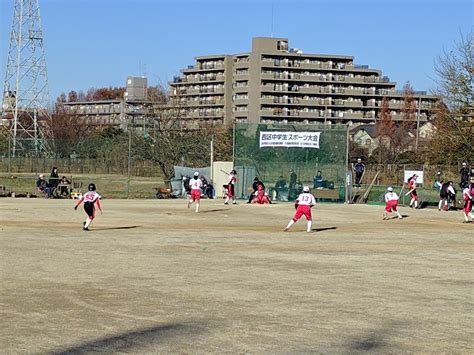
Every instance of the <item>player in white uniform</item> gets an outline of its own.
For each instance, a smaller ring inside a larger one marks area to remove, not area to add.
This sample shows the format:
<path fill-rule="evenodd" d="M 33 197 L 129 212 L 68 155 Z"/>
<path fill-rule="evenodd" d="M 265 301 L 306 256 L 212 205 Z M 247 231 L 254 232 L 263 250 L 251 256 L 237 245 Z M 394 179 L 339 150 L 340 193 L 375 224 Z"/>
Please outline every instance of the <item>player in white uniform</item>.
<path fill-rule="evenodd" d="M 296 211 L 293 218 L 289 222 L 287 226 L 283 231 L 288 231 L 294 223 L 298 221 L 304 214 L 307 221 L 307 233 L 311 232 L 312 228 L 312 218 L 311 209 L 316 203 L 314 196 L 308 191 L 310 191 L 308 186 L 303 186 L 303 193 L 300 194 L 295 202 Z"/>
<path fill-rule="evenodd" d="M 202 182 L 199 178 L 199 172 L 195 172 L 193 178 L 189 180 L 189 185 L 191 190 L 191 194 L 190 199 L 188 203 L 188 208 L 190 208 L 191 204 L 196 201 L 196 205 L 195 212 L 199 212 L 201 193 Z"/>
<path fill-rule="evenodd" d="M 237 204 L 236 200 L 235 199 L 235 189 L 236 177 L 237 173 L 236 170 L 233 170 L 229 173 L 228 180 L 226 187 L 227 189 L 227 195 L 224 204 L 228 204 L 230 200 L 232 200 L 232 204 Z"/>
<path fill-rule="evenodd" d="M 397 206 L 398 206 L 399 196 L 394 192 L 392 187 L 388 187 L 387 189 L 387 193 L 385 195 L 385 199 L 386 205 L 383 217 L 384 220 L 388 219 L 388 213 L 391 213 L 392 211 L 396 213 L 399 219 L 402 219 L 402 217 L 398 211 Z"/>
<path fill-rule="evenodd" d="M 95 203 L 102 213 L 100 201 L 101 197 L 96 191 L 96 187 L 94 183 L 90 183 L 88 187 L 88 191 L 84 194 L 75 206 L 74 208 L 76 211 L 78 207 L 84 200 L 84 210 L 88 216 L 85 222 L 83 222 L 83 231 L 89 231 L 89 226 L 95 217 Z"/>

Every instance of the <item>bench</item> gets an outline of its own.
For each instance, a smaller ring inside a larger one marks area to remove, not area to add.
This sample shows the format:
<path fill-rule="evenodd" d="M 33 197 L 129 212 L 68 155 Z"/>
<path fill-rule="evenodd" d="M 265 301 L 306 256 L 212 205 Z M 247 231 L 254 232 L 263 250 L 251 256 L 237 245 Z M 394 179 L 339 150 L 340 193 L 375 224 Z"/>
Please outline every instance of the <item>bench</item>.
<path fill-rule="evenodd" d="M 314 194 L 314 195 L 317 199 L 321 199 L 338 200 L 339 198 L 339 190 L 333 189 L 315 189 L 317 190 L 313 190 Z"/>

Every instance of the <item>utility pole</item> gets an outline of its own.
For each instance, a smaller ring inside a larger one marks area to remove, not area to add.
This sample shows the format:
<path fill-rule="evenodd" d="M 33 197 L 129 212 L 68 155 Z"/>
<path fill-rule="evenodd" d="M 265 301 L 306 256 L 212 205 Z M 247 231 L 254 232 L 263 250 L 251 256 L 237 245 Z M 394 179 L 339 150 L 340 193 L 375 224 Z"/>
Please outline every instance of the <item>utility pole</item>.
<path fill-rule="evenodd" d="M 48 82 L 44 50 L 43 35 L 39 4 L 39 0 L 13 0 L 13 15 L 4 86 L 1 118 L 8 122 L 12 139 L 11 156 L 15 157 L 19 153 L 36 155 L 47 151 L 46 132 L 48 128 L 46 124 L 51 118 L 47 110 L 50 103 L 49 99 Z"/>
<path fill-rule="evenodd" d="M 420 114 L 421 116 L 421 97 L 420 95 L 418 102 L 417 122 L 416 129 L 416 133 L 415 148 L 416 152 L 418 150 L 419 136 Z"/>

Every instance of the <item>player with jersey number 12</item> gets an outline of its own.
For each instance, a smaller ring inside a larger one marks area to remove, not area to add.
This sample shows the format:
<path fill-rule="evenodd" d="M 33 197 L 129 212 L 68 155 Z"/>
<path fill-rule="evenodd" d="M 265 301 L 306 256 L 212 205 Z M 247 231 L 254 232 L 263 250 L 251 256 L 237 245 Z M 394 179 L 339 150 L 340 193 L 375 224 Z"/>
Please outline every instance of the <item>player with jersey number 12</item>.
<path fill-rule="evenodd" d="M 83 231 L 89 231 L 89 226 L 95 217 L 95 203 L 102 214 L 102 209 L 100 203 L 101 196 L 96 192 L 96 187 L 94 183 L 90 183 L 88 187 L 88 192 L 85 193 L 74 207 L 74 210 L 77 210 L 78 206 L 84 201 L 84 209 L 88 217 L 83 223 Z"/>
<path fill-rule="evenodd" d="M 310 191 L 308 186 L 303 186 L 303 192 L 298 197 L 295 203 L 296 211 L 293 218 L 289 222 L 287 226 L 284 230 L 285 232 L 289 230 L 293 224 L 299 220 L 303 215 L 306 217 L 307 223 L 307 231 L 308 233 L 312 231 L 312 218 L 311 209 L 316 203 L 314 196 L 308 191 Z"/>

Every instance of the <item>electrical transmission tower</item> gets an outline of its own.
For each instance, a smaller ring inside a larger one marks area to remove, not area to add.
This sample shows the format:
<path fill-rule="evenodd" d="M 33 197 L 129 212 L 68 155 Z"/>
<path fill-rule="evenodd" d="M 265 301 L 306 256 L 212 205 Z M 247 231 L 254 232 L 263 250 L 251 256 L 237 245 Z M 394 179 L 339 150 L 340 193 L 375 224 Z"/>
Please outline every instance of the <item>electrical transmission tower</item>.
<path fill-rule="evenodd" d="M 33 154 L 37 155 L 48 150 L 47 147 L 46 134 L 50 117 L 48 113 L 49 99 L 47 73 L 39 4 L 39 0 L 14 0 L 13 15 L 4 86 L 2 112 L 2 124 L 7 124 L 11 134 L 11 152 L 12 156 L 20 154 L 28 155 Z"/>

